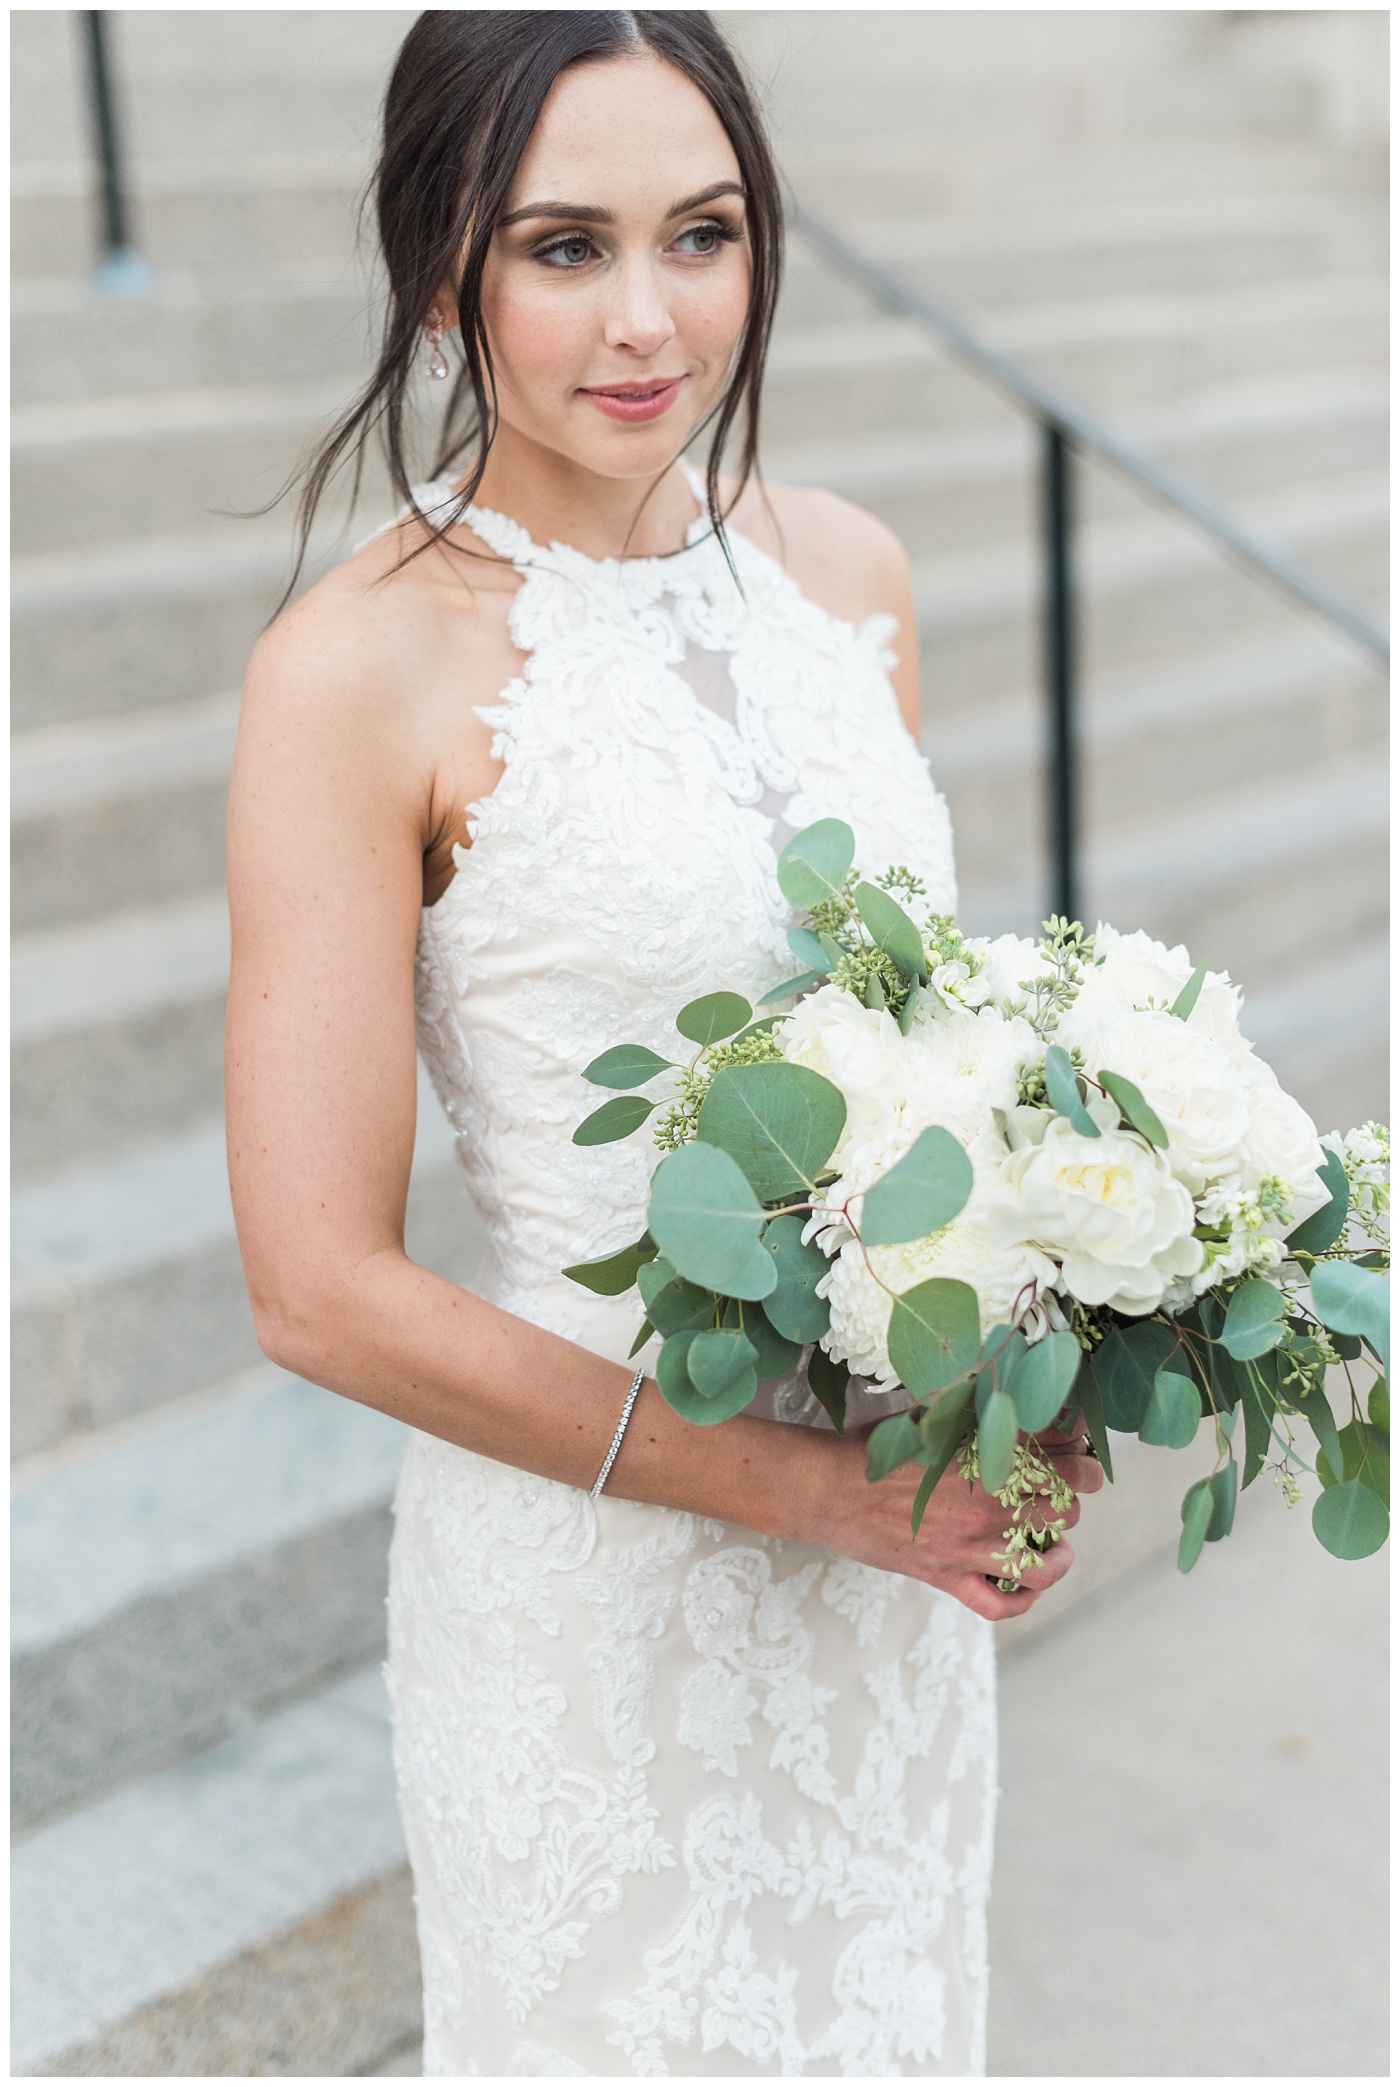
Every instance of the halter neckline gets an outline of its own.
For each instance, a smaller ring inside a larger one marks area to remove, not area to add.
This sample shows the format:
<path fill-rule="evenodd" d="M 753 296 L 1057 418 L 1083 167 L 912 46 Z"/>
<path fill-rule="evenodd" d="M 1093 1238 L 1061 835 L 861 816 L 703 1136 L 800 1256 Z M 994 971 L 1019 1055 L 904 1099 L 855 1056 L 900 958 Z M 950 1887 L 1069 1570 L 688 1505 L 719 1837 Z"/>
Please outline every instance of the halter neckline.
<path fill-rule="evenodd" d="M 628 572 L 675 564 L 676 559 L 714 537 L 702 480 L 686 459 L 679 459 L 680 469 L 700 511 L 687 527 L 684 544 L 673 552 L 618 558 L 607 556 L 598 559 L 559 539 L 546 546 L 535 541 L 521 523 L 501 511 L 471 503 L 459 518 L 498 554 L 516 564 L 537 563 L 562 556 L 602 571 Z M 451 480 L 445 477 L 413 489 L 419 507 L 429 516 L 457 500 Z"/>

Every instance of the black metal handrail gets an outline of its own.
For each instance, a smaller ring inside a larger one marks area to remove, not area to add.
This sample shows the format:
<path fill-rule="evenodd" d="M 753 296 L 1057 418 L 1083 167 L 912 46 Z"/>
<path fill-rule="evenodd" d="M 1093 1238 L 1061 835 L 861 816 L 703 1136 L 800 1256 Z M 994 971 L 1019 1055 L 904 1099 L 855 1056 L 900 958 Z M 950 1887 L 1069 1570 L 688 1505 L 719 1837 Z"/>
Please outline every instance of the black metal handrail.
<path fill-rule="evenodd" d="M 133 243 L 108 37 L 109 11 L 81 10 L 85 46 L 89 112 L 99 189 L 100 253 L 94 280 L 97 287 L 111 296 L 148 296 L 155 283 L 152 269 Z"/>
<path fill-rule="evenodd" d="M 1239 524 L 1194 483 L 1165 466 L 976 334 L 951 312 L 867 256 L 788 193 L 787 220 L 811 245 L 862 285 L 879 304 L 914 321 L 1037 420 L 1043 434 L 1041 523 L 1044 547 L 1044 652 L 1049 748 L 1047 786 L 1053 911 L 1079 918 L 1079 783 L 1076 580 L 1074 565 L 1075 450 L 1083 449 L 1155 500 L 1174 509 L 1203 531 L 1225 554 L 1298 605 L 1321 617 L 1383 663 L 1389 662 L 1389 631 L 1363 608 L 1298 561 Z"/>

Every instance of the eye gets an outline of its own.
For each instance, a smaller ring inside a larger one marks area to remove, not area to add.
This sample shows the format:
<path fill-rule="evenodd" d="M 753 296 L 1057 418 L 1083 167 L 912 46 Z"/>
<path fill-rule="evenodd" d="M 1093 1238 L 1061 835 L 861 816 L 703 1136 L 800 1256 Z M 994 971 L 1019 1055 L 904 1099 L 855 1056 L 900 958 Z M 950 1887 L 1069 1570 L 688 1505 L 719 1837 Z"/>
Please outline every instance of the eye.
<path fill-rule="evenodd" d="M 676 243 L 681 250 L 699 256 L 707 257 L 717 253 L 722 243 L 735 241 L 741 236 L 738 230 L 715 221 L 707 221 L 691 227 L 681 234 Z"/>
<path fill-rule="evenodd" d="M 535 258 L 552 266 L 567 268 L 575 268 L 584 264 L 592 257 L 594 249 L 591 240 L 585 235 L 575 232 L 536 250 Z"/>

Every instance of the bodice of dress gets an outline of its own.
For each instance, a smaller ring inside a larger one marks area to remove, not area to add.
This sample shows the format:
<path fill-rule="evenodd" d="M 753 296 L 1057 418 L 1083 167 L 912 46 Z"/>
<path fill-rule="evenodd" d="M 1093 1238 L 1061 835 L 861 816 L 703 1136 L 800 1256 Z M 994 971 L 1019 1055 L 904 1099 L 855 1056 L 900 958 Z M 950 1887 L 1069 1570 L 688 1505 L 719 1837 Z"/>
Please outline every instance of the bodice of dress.
<path fill-rule="evenodd" d="M 901 719 L 889 678 L 891 618 L 852 625 L 816 606 L 773 559 L 731 531 L 732 570 L 703 512 L 674 556 L 594 561 L 562 543 L 539 547 L 511 519 L 474 507 L 464 520 L 520 577 L 509 626 L 526 666 L 481 715 L 505 770 L 493 793 L 466 809 L 471 846 L 457 849 L 455 880 L 421 919 L 416 986 L 420 1050 L 456 1135 L 460 1164 L 494 1250 L 484 1292 L 513 1312 L 621 1360 L 638 1328 L 637 1298 L 597 1299 L 561 1275 L 563 1266 L 616 1248 L 641 1234 L 656 1150 L 647 1125 L 619 1144 L 584 1149 L 571 1142 L 577 1123 L 605 1098 L 581 1073 L 609 1045 L 636 1040 L 673 1059 L 683 1049 L 672 1019 L 686 999 L 725 988 L 757 1000 L 796 967 L 785 940 L 792 917 L 776 885 L 776 856 L 791 833 L 822 817 L 841 816 L 855 829 L 858 866 L 868 874 L 900 861 L 924 878 L 931 904 L 952 911 L 955 894 L 949 815 Z M 441 484 L 419 491 L 425 511 L 450 497 Z"/>

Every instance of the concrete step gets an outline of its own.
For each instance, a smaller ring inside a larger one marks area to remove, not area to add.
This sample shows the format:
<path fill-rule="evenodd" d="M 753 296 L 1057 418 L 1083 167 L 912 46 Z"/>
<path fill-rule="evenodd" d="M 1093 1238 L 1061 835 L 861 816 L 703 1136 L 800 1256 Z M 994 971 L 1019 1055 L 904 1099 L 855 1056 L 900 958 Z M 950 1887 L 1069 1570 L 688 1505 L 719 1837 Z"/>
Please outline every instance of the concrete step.
<path fill-rule="evenodd" d="M 213 513 L 253 510 L 276 498 L 316 439 L 329 428 L 359 385 L 358 371 L 344 371 L 306 385 L 205 387 L 30 406 L 12 418 L 12 541 L 21 554 L 103 542 L 132 529 L 145 536 L 205 523 Z M 384 497 L 382 474 L 375 469 L 367 493 Z"/>
<path fill-rule="evenodd" d="M 86 719 L 17 736 L 11 746 L 12 921 L 19 933 L 178 899 L 223 884 L 227 781 L 236 734 L 239 698 L 228 693 L 177 705 L 147 707 L 123 715 Z"/>
<path fill-rule="evenodd" d="M 961 314 L 992 342 L 1083 403 L 1116 418 L 1148 406 L 1160 410 L 1184 393 L 1220 382 L 1364 363 L 1380 368 L 1385 354 L 1386 303 L 1383 282 L 1372 274 L 1221 288 L 1194 296 L 1122 296 Z M 985 415 L 984 385 L 949 360 L 911 320 L 875 313 L 863 319 L 842 319 L 777 328 L 764 407 L 767 440 L 778 447 L 812 441 L 815 431 L 840 435 L 930 427 Z"/>
<path fill-rule="evenodd" d="M 1388 712 L 1381 679 L 1326 631 L 1305 627 L 1248 645 L 1218 648 L 1174 661 L 1154 673 L 1093 680 L 1081 696 L 1082 823 L 1091 846 L 1168 802 L 1185 809 L 1206 790 L 1290 784 L 1311 774 L 1324 774 L 1337 762 L 1383 765 Z M 923 739 L 937 780 L 951 804 L 963 883 L 995 883 L 1012 871 L 1036 878 L 1044 868 L 1044 700 L 1036 693 L 947 714 L 933 689 Z M 1199 749 L 1208 740 L 1212 759 L 1204 776 Z"/>
<path fill-rule="evenodd" d="M 211 1121 L 98 1165 L 55 1172 L 18 1190 L 12 1205 L 12 1303 L 13 1379 L 12 1456 L 23 1458 L 92 1433 L 219 1382 L 260 1361 L 244 1288 L 229 1197 L 222 1122 Z M 447 1122 L 421 1079 L 418 1133 L 406 1232 L 412 1258 L 455 1281 L 470 1282 L 483 1252 L 481 1229 L 456 1169 Z"/>
<path fill-rule="evenodd" d="M 17 937 L 13 946 L 12 1053 L 13 1166 L 18 1180 L 79 1157 L 89 1165 L 135 1143 L 172 1134 L 221 1110 L 224 1009 L 229 959 L 227 901 L 219 889 L 167 905 Z"/>
<path fill-rule="evenodd" d="M 22 405 L 245 383 L 308 383 L 334 372 L 363 367 L 369 351 L 372 290 L 346 246 L 327 261 L 292 265 L 258 264 L 238 271 L 221 266 L 161 273 L 150 299 L 122 300 L 101 296 L 85 276 L 45 275 L 17 280 L 12 289 L 12 393 Z"/>
<path fill-rule="evenodd" d="M 11 2062 L 16 2074 L 73 2075 L 263 2073 L 341 2076 L 369 2070 L 413 2035 L 418 2019 L 419 1985 L 382 1680 L 371 1665 L 194 1756 L 39 1828 L 15 1846 L 12 1865 L 15 1949 Z"/>
<path fill-rule="evenodd" d="M 224 1736 L 247 1712 L 381 1650 L 390 1503 L 405 1440 L 400 1423 L 266 1366 L 173 1411 L 17 1473 L 12 1512 L 11 1766 L 13 1819 L 21 1827 L 90 1799 L 94 1792 Z"/>

